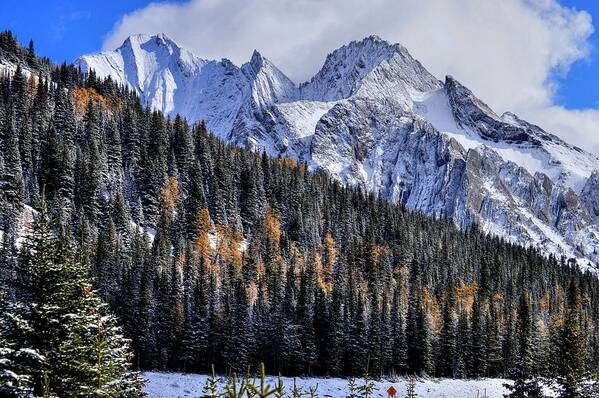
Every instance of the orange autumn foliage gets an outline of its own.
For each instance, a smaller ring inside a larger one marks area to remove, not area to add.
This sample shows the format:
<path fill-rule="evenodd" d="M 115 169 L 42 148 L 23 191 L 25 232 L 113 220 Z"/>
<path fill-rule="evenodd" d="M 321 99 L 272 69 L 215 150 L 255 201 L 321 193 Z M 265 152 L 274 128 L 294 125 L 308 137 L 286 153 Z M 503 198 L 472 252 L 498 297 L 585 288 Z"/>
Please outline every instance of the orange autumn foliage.
<path fill-rule="evenodd" d="M 323 276 L 324 274 L 324 269 L 320 253 L 316 251 L 313 256 L 313 260 L 315 272 L 316 273 L 319 287 L 326 293 L 330 292 L 330 287 L 325 281 Z"/>
<path fill-rule="evenodd" d="M 206 232 L 204 233 L 209 233 L 211 229 L 211 221 L 209 211 L 207 208 L 204 208 L 200 210 L 198 217 L 198 225 L 197 225 L 199 233 Z"/>
<path fill-rule="evenodd" d="M 545 292 L 545 293 L 541 298 L 539 301 L 539 310 L 542 311 L 546 311 L 549 309 L 550 301 L 551 298 L 549 292 Z"/>
<path fill-rule="evenodd" d="M 273 250 L 278 250 L 280 242 L 281 232 L 280 218 L 272 208 L 268 207 L 266 210 L 265 221 L 266 241 Z"/>
<path fill-rule="evenodd" d="M 298 166 L 301 176 L 304 176 L 307 170 L 306 167 L 306 165 L 302 163 Z"/>
<path fill-rule="evenodd" d="M 95 89 L 86 87 L 82 87 L 71 90 L 71 95 L 75 111 L 77 117 L 81 117 L 84 115 L 88 105 L 90 102 L 99 104 L 104 110 L 111 112 L 114 110 L 107 99 L 96 91 Z"/>
<path fill-rule="evenodd" d="M 279 166 L 283 166 L 283 165 L 293 169 L 294 167 L 295 169 L 298 165 L 297 161 L 291 158 L 287 157 L 279 157 L 281 158 L 277 158 L 276 161 Z"/>
<path fill-rule="evenodd" d="M 246 289 L 246 293 L 248 300 L 248 305 L 253 306 L 256 302 L 258 298 L 258 288 L 255 282 L 251 281 L 248 285 Z"/>
<path fill-rule="evenodd" d="M 203 231 L 199 235 L 195 243 L 195 247 L 197 252 L 201 256 L 204 261 L 208 261 L 211 255 L 212 250 L 210 245 L 208 233 Z"/>
<path fill-rule="evenodd" d="M 181 194 L 178 182 L 175 176 L 170 176 L 167 181 L 161 192 L 162 199 L 164 203 L 166 208 L 169 212 L 173 212 L 177 208 L 181 201 Z"/>
<path fill-rule="evenodd" d="M 264 263 L 260 258 L 256 263 L 255 268 L 256 270 L 256 274 L 258 279 L 262 279 L 264 277 L 265 271 L 265 267 Z"/>
<path fill-rule="evenodd" d="M 492 295 L 492 299 L 495 304 L 498 304 L 502 302 L 503 300 L 503 296 L 500 292 L 496 292 Z"/>
<path fill-rule="evenodd" d="M 178 298 L 175 303 L 175 315 L 177 319 L 183 319 L 185 314 L 183 303 Z"/>
<path fill-rule="evenodd" d="M 216 225 L 216 253 L 217 259 L 223 262 L 233 264 L 236 273 L 241 273 L 242 259 L 242 253 L 240 249 L 243 238 L 240 232 L 232 230 L 230 226 Z"/>
<path fill-rule="evenodd" d="M 231 256 L 232 256 L 231 260 L 233 263 L 237 272 L 241 273 L 242 266 L 243 260 L 243 253 L 241 249 L 242 244 L 243 240 L 243 235 L 238 231 L 234 231 L 231 236 L 230 244 L 231 246 Z"/>
<path fill-rule="evenodd" d="M 402 303 L 407 303 L 409 298 L 409 285 L 408 287 L 409 274 L 410 272 L 408 267 L 404 265 L 405 266 L 401 266 L 397 272 L 397 276 L 396 278 L 400 286 L 400 295 Z"/>
<path fill-rule="evenodd" d="M 28 85 L 28 89 L 29 93 L 34 93 L 37 89 L 38 83 L 38 79 L 39 79 L 36 75 L 32 74 L 31 74 L 28 79 L 27 81 Z"/>
<path fill-rule="evenodd" d="M 334 276 L 334 269 L 337 261 L 338 253 L 335 242 L 331 234 L 327 233 L 324 239 L 324 256 L 325 260 L 322 264 L 322 272 L 319 276 L 322 280 L 325 287 L 325 291 L 329 293 L 332 289 Z"/>
<path fill-rule="evenodd" d="M 373 249 L 373 259 L 374 263 L 378 265 L 381 263 L 381 259 L 388 255 L 390 251 L 389 247 L 385 245 L 375 245 Z"/>
<path fill-rule="evenodd" d="M 469 316 L 470 316 L 472 309 L 472 304 L 473 306 L 475 296 L 479 288 L 476 283 L 466 284 L 461 280 L 460 283 L 455 289 L 457 301 L 461 309 Z"/>
<path fill-rule="evenodd" d="M 423 288 L 422 293 L 423 300 L 422 303 L 429 317 L 433 330 L 437 333 L 440 331 L 442 323 L 442 313 L 441 308 L 436 297 L 430 292 L 428 288 Z"/>

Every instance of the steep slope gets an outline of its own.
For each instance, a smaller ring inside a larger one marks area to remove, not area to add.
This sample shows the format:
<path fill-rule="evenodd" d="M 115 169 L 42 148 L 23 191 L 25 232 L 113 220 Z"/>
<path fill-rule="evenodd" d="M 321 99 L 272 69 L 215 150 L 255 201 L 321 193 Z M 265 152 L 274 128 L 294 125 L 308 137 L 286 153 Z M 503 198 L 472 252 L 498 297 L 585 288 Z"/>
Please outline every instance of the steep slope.
<path fill-rule="evenodd" d="M 116 50 L 93 55 L 84 55 L 75 62 L 86 73 L 92 69 L 100 77 L 110 76 L 118 82 L 127 85 L 138 93 L 145 104 L 168 115 L 181 114 L 191 121 L 206 120 L 211 131 L 223 138 L 227 138 L 234 125 L 252 124 L 249 119 L 253 113 L 273 104 L 296 96 L 296 89 L 293 83 L 256 51 L 253 56 L 251 62 L 239 68 L 226 59 L 219 61 L 204 60 L 181 48 L 165 35 L 161 34 L 155 36 L 139 35 L 131 36 Z"/>
<path fill-rule="evenodd" d="M 98 75 L 112 77 L 136 90 L 147 104 L 168 114 L 180 113 L 192 121 L 205 119 L 213 132 L 235 144 L 293 157 L 307 162 L 312 169 L 323 168 L 342 182 L 363 186 L 409 208 L 436 217 L 451 217 L 463 228 L 476 222 L 486 231 L 526 245 L 533 245 L 551 253 L 580 259 L 582 263 L 599 264 L 599 208 L 598 157 L 566 143 L 554 135 L 509 113 L 500 116 L 455 79 L 448 76 L 443 83 L 432 75 L 399 44 L 391 44 L 375 36 L 352 42 L 331 53 L 318 73 L 309 81 L 297 86 L 269 61 L 255 51 L 250 61 L 239 68 L 228 61 L 205 61 L 180 48 L 162 34 L 154 37 L 138 36 L 131 37 L 117 51 L 81 57 L 77 62 L 84 70 L 94 69 Z"/>
<path fill-rule="evenodd" d="M 258 52 L 255 50 L 250 61 L 240 68 L 246 79 L 244 94 L 240 99 L 240 106 L 234 124 L 230 130 L 227 138 L 231 141 L 241 145 L 246 144 L 256 147 L 272 141 L 275 137 L 269 137 L 264 125 L 259 121 L 263 113 L 268 111 L 274 103 L 292 101 L 297 98 L 298 91 L 293 82 Z M 274 148 L 269 148 L 271 152 L 276 152 Z"/>
<path fill-rule="evenodd" d="M 328 56 L 321 70 L 309 81 L 300 85 L 301 99 L 321 101 L 331 101 L 348 98 L 355 95 L 366 97 L 379 97 L 383 95 L 390 97 L 408 97 L 407 89 L 426 91 L 440 87 L 441 83 L 425 69 L 418 61 L 414 60 L 405 48 L 397 43 L 393 45 L 375 36 L 370 36 L 359 42 L 355 41 L 336 50 Z"/>

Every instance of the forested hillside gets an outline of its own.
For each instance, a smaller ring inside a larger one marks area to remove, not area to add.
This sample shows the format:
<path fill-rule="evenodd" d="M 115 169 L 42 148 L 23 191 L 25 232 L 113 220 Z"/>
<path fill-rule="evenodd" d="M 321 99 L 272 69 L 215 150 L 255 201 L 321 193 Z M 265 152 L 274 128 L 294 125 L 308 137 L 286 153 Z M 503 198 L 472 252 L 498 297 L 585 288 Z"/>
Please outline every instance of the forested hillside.
<path fill-rule="evenodd" d="M 368 364 L 371 374 L 412 373 L 452 377 L 510 376 L 518 368 L 522 375 L 546 375 L 576 384 L 599 365 L 599 285 L 596 275 L 581 272 L 576 265 L 504 242 L 473 229 L 459 232 L 452 223 L 425 217 L 355 188 L 344 187 L 320 172 L 308 172 L 305 165 L 285 158 L 273 158 L 224 144 L 210 134 L 202 123 L 190 126 L 180 117 L 170 120 L 142 106 L 134 94 L 110 81 L 82 75 L 69 65 L 51 68 L 50 75 L 27 62 L 28 51 L 12 52 L 31 73 L 20 68 L 0 78 L 1 198 L 3 242 L 1 263 L 2 289 L 9 300 L 23 300 L 18 277 L 24 264 L 22 238 L 30 224 L 24 214 L 39 213 L 41 203 L 47 203 L 49 219 L 56 237 L 73 245 L 82 264 L 88 264 L 95 290 L 119 318 L 133 351 L 135 368 L 207 372 L 213 363 L 219 371 L 244 370 L 262 361 L 270 371 L 286 374 L 361 375 Z"/>

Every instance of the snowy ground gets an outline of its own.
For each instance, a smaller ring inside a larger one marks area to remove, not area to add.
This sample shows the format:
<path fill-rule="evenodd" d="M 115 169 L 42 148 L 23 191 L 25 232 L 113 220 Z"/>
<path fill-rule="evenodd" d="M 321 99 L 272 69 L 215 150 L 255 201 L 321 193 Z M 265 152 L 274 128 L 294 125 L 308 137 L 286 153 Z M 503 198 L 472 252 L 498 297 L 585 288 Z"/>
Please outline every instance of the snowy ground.
<path fill-rule="evenodd" d="M 449 379 L 418 379 L 415 387 L 419 398 L 502 398 L 507 391 L 503 384 L 507 381 L 502 379 L 461 380 Z M 151 372 L 144 372 L 143 375 L 148 381 L 146 389 L 149 398 L 172 398 L 203 397 L 202 390 L 206 382 L 207 376 L 203 375 L 175 373 Z M 321 378 L 296 378 L 297 386 L 305 389 L 318 385 L 318 397 L 347 397 L 348 391 L 347 380 L 332 378 L 325 379 Z M 397 390 L 396 398 L 402 398 L 406 396 L 406 380 L 401 378 L 394 381 L 381 381 L 375 382 L 375 389 L 373 397 L 387 397 L 386 391 L 392 384 Z M 293 386 L 293 378 L 283 378 L 287 397 Z M 268 382 L 273 386 L 276 382 L 276 378 L 270 377 Z M 359 379 L 356 384 L 362 384 Z"/>

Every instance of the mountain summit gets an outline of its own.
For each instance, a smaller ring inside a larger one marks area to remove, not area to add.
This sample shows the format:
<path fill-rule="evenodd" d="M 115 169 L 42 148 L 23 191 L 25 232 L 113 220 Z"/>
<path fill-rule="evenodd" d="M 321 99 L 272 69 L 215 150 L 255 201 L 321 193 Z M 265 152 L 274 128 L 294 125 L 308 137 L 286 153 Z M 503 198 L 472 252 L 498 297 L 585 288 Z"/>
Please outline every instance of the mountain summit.
<path fill-rule="evenodd" d="M 418 61 L 414 60 L 405 48 L 398 44 L 391 44 L 374 35 L 359 41 L 354 41 L 336 50 L 327 57 L 322 68 L 309 82 L 303 83 L 300 87 L 302 99 L 324 101 L 331 101 L 349 98 L 354 95 L 370 96 L 392 91 L 397 86 L 402 84 L 413 90 L 428 91 L 440 87 L 441 83 L 425 69 Z"/>
<path fill-rule="evenodd" d="M 599 263 L 599 207 L 593 198 L 599 197 L 599 158 L 565 142 L 556 136 L 509 113 L 500 116 L 452 76 L 440 81 L 411 56 L 406 48 L 374 36 L 347 44 L 329 54 L 319 72 L 308 81 L 297 86 L 282 71 L 255 50 L 249 62 L 239 68 L 228 60 L 214 61 L 201 59 L 161 34 L 155 36 L 137 35 L 130 37 L 115 51 L 83 56 L 76 61 L 83 71 L 94 70 L 99 77 L 109 76 L 136 91 L 144 103 L 167 114 L 181 114 L 191 121 L 206 120 L 209 130 L 229 142 L 306 161 L 312 169 L 322 168 L 344 183 L 358 185 L 431 216 L 452 218 L 461 228 L 477 224 L 485 231 L 524 245 L 532 245 L 550 253 L 572 257 L 593 267 Z"/>

